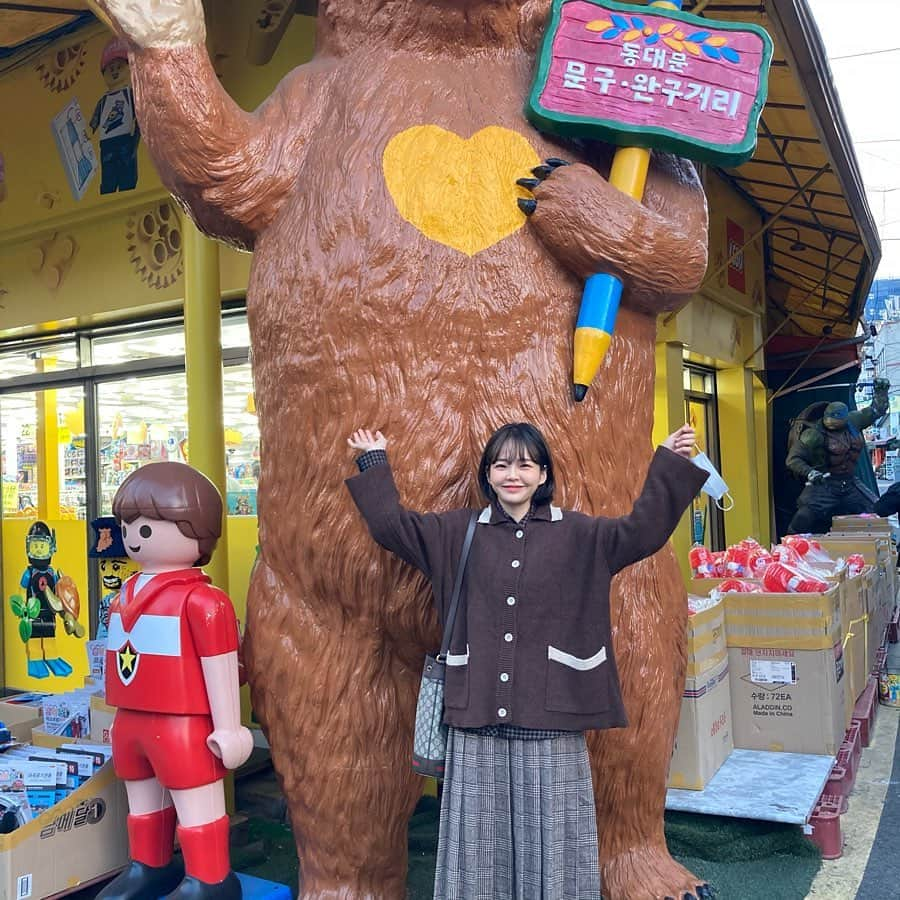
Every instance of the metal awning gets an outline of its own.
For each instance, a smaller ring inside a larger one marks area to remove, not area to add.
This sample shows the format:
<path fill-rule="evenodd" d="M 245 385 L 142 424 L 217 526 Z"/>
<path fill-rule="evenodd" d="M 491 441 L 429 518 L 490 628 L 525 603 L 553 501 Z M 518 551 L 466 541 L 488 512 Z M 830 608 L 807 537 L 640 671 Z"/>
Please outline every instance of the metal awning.
<path fill-rule="evenodd" d="M 686 0 L 684 10 L 710 18 L 756 22 L 768 30 L 776 44 L 769 84 L 769 98 L 759 126 L 758 147 L 752 161 L 721 173 L 760 213 L 765 225 L 767 303 L 778 319 L 790 314 L 791 330 L 818 335 L 829 325 L 836 337 L 854 335 L 881 253 L 877 230 L 867 202 L 858 165 L 831 76 L 826 53 L 806 0 Z M 0 1 L 0 57 L 12 55 L 42 45 L 92 19 L 86 0 L 25 0 L 13 3 Z"/>
<path fill-rule="evenodd" d="M 33 48 L 42 46 L 92 20 L 86 0 L 20 0 L 20 2 L 0 2 L 0 59 L 12 56 Z"/>
<path fill-rule="evenodd" d="M 767 103 L 758 128 L 758 146 L 753 159 L 735 169 L 722 170 L 723 176 L 759 211 L 766 224 L 766 283 L 769 308 L 787 316 L 801 333 L 821 335 L 824 327 L 831 326 L 834 337 L 853 336 L 882 253 L 876 226 L 868 205 L 856 156 L 835 88 L 822 40 L 806 0 L 760 0 L 754 3 L 738 0 L 695 0 L 684 9 L 714 19 L 751 21 L 767 29 L 775 43 Z"/>

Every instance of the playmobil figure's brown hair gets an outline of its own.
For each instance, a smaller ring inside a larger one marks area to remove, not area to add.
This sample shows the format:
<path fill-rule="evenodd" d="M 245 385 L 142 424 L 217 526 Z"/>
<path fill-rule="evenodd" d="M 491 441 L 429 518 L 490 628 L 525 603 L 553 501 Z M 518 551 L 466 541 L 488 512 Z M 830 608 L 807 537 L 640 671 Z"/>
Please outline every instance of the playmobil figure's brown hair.
<path fill-rule="evenodd" d="M 145 465 L 129 475 L 117 490 L 112 507 L 113 514 L 120 522 L 131 523 L 140 516 L 173 522 L 184 536 L 198 541 L 200 556 L 195 564 L 201 566 L 208 563 L 222 531 L 223 502 L 218 490 L 206 476 L 186 464 L 174 462 L 161 462 Z"/>

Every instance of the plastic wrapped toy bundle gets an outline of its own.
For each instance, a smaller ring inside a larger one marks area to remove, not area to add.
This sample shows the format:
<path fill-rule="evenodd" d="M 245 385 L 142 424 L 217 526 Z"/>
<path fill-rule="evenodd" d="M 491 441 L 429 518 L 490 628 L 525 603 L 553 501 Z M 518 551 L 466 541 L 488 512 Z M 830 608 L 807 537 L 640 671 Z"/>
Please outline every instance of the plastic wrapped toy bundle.
<path fill-rule="evenodd" d="M 688 616 L 695 615 L 713 607 L 719 602 L 718 591 L 713 591 L 707 596 L 688 595 Z"/>
<path fill-rule="evenodd" d="M 689 551 L 689 562 L 693 578 L 698 579 L 715 578 L 715 563 L 711 551 L 702 544 L 694 544 Z"/>
<path fill-rule="evenodd" d="M 726 578 L 718 587 L 718 592 L 723 594 L 732 592 L 743 593 L 761 593 L 762 589 L 759 584 L 736 578 Z"/>
<path fill-rule="evenodd" d="M 763 576 L 763 584 L 766 591 L 774 593 L 820 593 L 826 591 L 830 586 L 828 582 L 817 577 L 812 573 L 799 567 L 789 565 L 783 562 L 774 562 L 767 567 Z"/>

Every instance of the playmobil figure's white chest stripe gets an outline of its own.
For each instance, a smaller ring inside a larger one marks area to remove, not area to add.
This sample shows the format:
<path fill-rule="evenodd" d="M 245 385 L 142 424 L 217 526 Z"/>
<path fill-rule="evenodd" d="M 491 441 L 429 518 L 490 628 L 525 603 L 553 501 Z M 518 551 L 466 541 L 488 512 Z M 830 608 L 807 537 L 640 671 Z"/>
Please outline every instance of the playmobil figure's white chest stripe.
<path fill-rule="evenodd" d="M 181 652 L 181 620 L 178 616 L 141 615 L 132 630 L 128 633 L 124 628 L 120 613 L 113 613 L 110 617 L 108 628 L 108 649 L 116 653 L 128 641 L 139 654 L 166 656 L 179 656 Z"/>

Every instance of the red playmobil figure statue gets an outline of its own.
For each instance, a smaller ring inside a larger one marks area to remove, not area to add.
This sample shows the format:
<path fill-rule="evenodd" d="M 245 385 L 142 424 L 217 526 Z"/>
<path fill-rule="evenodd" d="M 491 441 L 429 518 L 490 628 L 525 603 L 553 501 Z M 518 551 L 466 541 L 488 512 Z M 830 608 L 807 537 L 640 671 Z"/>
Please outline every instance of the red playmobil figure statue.
<path fill-rule="evenodd" d="M 117 490 L 112 511 L 121 524 L 126 551 L 144 570 L 126 581 L 110 608 L 106 671 L 106 701 L 118 707 L 112 731 L 113 762 L 118 776 L 125 781 L 129 803 L 128 830 L 132 863 L 97 896 L 110 900 L 152 900 L 167 895 L 171 898 L 241 898 L 241 885 L 230 867 L 223 780 L 227 770 L 236 768 L 250 756 L 253 736 L 240 723 L 238 684 L 238 627 L 230 600 L 198 567 L 208 562 L 221 532 L 223 505 L 218 491 L 206 477 L 183 463 L 164 462 L 145 465 L 130 475 Z M 172 860 L 176 823 L 184 862 Z"/>

